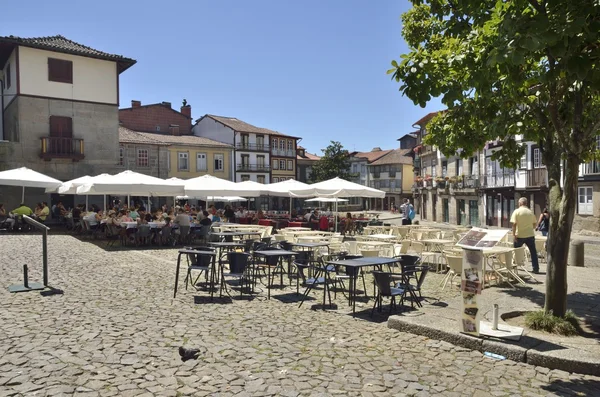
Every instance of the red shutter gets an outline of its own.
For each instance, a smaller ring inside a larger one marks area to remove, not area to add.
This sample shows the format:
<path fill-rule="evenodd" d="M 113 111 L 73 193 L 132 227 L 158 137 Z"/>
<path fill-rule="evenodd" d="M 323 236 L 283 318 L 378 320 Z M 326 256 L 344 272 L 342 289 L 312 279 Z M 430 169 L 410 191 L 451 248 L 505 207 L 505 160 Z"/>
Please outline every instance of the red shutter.
<path fill-rule="evenodd" d="M 48 77 L 49 81 L 59 82 L 73 84 L 73 65 L 71 61 L 59 59 L 52 58 L 48 58 Z"/>
<path fill-rule="evenodd" d="M 56 116 L 50 116 L 50 136 L 55 137 L 72 138 L 73 134 L 72 125 L 72 118 L 68 117 Z"/>

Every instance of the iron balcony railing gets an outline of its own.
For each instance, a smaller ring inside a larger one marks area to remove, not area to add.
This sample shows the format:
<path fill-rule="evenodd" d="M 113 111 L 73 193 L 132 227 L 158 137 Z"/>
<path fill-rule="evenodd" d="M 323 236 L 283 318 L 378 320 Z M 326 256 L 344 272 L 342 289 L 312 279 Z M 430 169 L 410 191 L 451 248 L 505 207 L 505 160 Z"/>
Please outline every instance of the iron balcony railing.
<path fill-rule="evenodd" d="M 244 142 L 238 142 L 236 145 L 236 149 L 242 150 L 255 151 L 262 151 L 266 152 L 270 151 L 270 146 L 267 144 L 248 143 Z"/>
<path fill-rule="evenodd" d="M 272 153 L 273 155 L 278 156 L 291 157 L 295 157 L 296 155 L 295 151 L 293 150 L 289 150 L 273 148 Z"/>
<path fill-rule="evenodd" d="M 238 164 L 236 168 L 238 170 L 236 171 L 247 172 L 269 172 L 271 168 L 267 165 L 257 164 L 245 164 L 241 163 L 243 164 Z"/>
<path fill-rule="evenodd" d="M 41 137 L 41 148 L 40 157 L 46 160 L 50 160 L 54 158 L 59 158 L 76 160 L 80 160 L 84 158 L 84 140 L 82 139 L 59 137 Z"/>

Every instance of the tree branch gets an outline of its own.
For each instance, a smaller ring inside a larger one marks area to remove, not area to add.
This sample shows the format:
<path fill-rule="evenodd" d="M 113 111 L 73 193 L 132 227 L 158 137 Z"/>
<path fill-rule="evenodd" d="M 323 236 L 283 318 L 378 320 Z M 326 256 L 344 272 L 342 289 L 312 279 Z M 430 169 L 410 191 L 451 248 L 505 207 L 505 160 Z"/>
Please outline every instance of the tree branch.
<path fill-rule="evenodd" d="M 545 14 L 545 8 L 536 0 L 528 0 L 529 4 L 537 11 L 541 14 Z"/>

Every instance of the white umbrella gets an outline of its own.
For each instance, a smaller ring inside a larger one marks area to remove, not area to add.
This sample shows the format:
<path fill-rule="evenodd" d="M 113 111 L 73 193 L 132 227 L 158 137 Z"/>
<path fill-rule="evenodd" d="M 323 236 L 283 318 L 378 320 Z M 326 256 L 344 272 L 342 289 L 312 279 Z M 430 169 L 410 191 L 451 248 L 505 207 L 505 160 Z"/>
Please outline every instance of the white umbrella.
<path fill-rule="evenodd" d="M 230 181 L 222 179 L 209 175 L 204 175 L 202 176 L 186 180 L 184 185 L 185 195 L 193 197 L 220 196 L 243 196 L 256 197 L 260 196 L 260 191 L 256 191 L 256 189 L 245 187 Z"/>
<path fill-rule="evenodd" d="M 266 185 L 265 186 L 271 196 L 275 196 L 290 197 L 290 191 L 308 189 L 310 185 L 291 179 L 284 181 Z"/>
<path fill-rule="evenodd" d="M 182 196 L 178 196 L 175 198 L 184 200 L 187 199 L 205 199 L 205 201 L 224 202 L 228 202 L 247 201 L 248 199 L 243 197 L 235 196 L 218 196 L 198 197 Z"/>
<path fill-rule="evenodd" d="M 322 202 L 327 203 L 336 202 L 348 202 L 349 200 L 341 198 L 320 197 L 319 197 L 316 198 L 305 200 L 307 202 Z"/>
<path fill-rule="evenodd" d="M 257 182 L 249 180 L 245 181 L 236 183 L 240 189 L 254 192 L 258 194 L 259 195 L 266 195 L 269 193 L 267 185 Z"/>
<path fill-rule="evenodd" d="M 105 173 L 95 176 L 88 176 L 88 175 L 73 179 L 63 183 L 57 188 L 53 189 L 46 189 L 46 193 L 72 194 L 77 194 L 77 187 L 87 184 L 92 183 L 95 178 L 103 178 L 111 175 Z"/>
<path fill-rule="evenodd" d="M 385 197 L 385 192 L 352 182 L 337 177 L 332 179 L 313 184 L 307 188 L 301 189 L 295 189 L 290 191 L 291 196 L 296 197 L 360 197 L 381 198 Z"/>
<path fill-rule="evenodd" d="M 77 194 L 113 194 L 143 196 L 175 196 L 183 194 L 183 185 L 181 182 L 169 181 L 128 170 L 115 175 L 108 175 L 104 177 L 95 177 L 91 183 L 87 183 L 77 188 Z"/>
<path fill-rule="evenodd" d="M 51 189 L 56 188 L 62 184 L 62 182 L 48 176 L 25 167 L 14 169 L 0 172 L 0 185 L 18 186 L 22 187 L 22 202 L 24 202 L 25 187 L 31 187 Z"/>

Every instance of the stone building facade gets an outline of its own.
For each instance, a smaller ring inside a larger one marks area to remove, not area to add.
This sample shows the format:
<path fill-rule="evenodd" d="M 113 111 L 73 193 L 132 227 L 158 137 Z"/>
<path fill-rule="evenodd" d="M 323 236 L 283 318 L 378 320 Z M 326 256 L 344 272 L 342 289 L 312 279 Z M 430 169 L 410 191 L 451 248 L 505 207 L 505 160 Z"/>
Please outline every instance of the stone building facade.
<path fill-rule="evenodd" d="M 134 64 L 134 60 L 92 49 L 60 36 L 33 38 L 8 37 L 0 37 L 0 69 L 4 72 L 0 92 L 2 99 L 2 127 L 0 131 L 0 171 L 25 166 L 60 180 L 67 180 L 86 175 L 116 172 L 119 152 L 118 119 L 118 95 L 119 75 Z M 1 187 L 0 202 L 4 202 L 8 208 L 19 203 L 21 194 L 19 188 Z M 27 189 L 26 198 L 29 204 L 50 199 L 41 189 Z"/>

